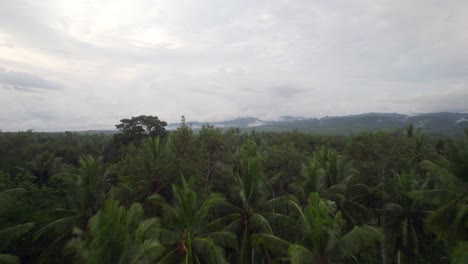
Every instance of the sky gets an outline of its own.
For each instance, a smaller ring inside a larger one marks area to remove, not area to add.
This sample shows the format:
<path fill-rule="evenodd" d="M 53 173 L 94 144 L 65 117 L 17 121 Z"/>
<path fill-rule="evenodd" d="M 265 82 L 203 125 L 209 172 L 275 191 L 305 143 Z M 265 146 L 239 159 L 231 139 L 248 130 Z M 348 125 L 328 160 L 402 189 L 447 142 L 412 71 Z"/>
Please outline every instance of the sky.
<path fill-rule="evenodd" d="M 302 0 L 289 1 L 199 0 L 195 1 L 117 0 L 0 0 L 0 131 L 11 131 L 31 129 L 37 131 L 54 131 L 100 129 L 113 129 L 120 119 L 143 114 L 154 115 L 169 122 L 177 122 L 183 114 L 188 121 L 217 121 L 248 116 L 271 120 L 284 116 L 316 117 L 374 112 L 418 113 L 447 111 L 468 112 L 468 0 L 416 0 L 406 1 L 384 0 Z"/>

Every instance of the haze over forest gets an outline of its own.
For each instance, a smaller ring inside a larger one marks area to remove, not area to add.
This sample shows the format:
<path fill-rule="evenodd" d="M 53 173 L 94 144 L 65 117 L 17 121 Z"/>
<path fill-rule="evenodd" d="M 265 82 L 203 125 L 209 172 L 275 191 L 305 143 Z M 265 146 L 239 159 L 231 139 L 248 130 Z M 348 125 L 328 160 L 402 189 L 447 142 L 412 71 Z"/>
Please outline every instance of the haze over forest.
<path fill-rule="evenodd" d="M 133 0 L 111 1 L 0 0 L 0 130 L 7 131 L 33 129 L 37 131 L 54 131 L 98 129 L 111 129 L 121 118 L 145 114 L 156 115 L 170 123 L 179 122 L 181 114 L 195 121 L 220 121 L 245 116 L 253 116 L 263 120 L 273 120 L 283 116 L 317 117 L 377 112 L 401 113 L 468 112 L 468 1 L 461 0 L 369 1 L 163 1 Z"/>

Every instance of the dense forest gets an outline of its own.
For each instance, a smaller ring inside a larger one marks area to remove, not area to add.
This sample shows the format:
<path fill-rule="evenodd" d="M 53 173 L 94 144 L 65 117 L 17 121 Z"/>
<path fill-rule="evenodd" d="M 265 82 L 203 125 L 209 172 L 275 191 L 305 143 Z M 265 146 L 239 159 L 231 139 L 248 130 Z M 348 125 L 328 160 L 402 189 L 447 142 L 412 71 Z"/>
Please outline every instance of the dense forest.
<path fill-rule="evenodd" d="M 0 263 L 324 263 L 468 263 L 468 129 L 463 138 L 434 138 L 411 126 L 398 129 L 361 132 L 346 136 L 318 135 L 295 132 L 247 132 L 236 129 L 222 130 L 206 124 L 195 132 L 182 116 L 181 126 L 170 132 L 165 129 L 167 123 L 154 116 L 140 116 L 122 120 L 116 126 L 120 133 L 113 135 L 97 134 L 17 132 L 0 132 Z"/>

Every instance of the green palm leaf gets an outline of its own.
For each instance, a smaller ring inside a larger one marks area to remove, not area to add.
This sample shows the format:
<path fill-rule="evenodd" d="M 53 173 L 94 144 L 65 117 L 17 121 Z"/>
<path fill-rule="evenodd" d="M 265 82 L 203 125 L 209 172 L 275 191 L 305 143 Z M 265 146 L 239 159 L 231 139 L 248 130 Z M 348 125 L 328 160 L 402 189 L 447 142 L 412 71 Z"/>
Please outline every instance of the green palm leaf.
<path fill-rule="evenodd" d="M 29 231 L 34 225 L 34 223 L 24 223 L 26 224 L 22 224 L 7 228 L 0 230 L 0 238 L 1 236 L 0 243 L 0 251 L 2 251 L 6 249 L 10 243 L 11 242 Z"/>
<path fill-rule="evenodd" d="M 196 237 L 193 241 L 193 245 L 194 253 L 197 257 L 199 259 L 203 260 L 203 263 L 226 263 L 223 252 L 222 248 L 218 246 L 214 243 L 213 239 L 206 237 Z"/>
<path fill-rule="evenodd" d="M 383 234 L 381 230 L 377 228 L 369 226 L 358 226 L 360 227 L 355 227 L 350 231 L 339 238 L 334 247 L 334 252 L 338 258 L 345 258 L 357 253 L 364 248 L 371 246 L 376 241 L 382 240 L 384 238 Z"/>
<path fill-rule="evenodd" d="M 297 264 L 316 263 L 314 254 L 308 249 L 300 245 L 294 244 L 295 245 L 291 245 L 288 249 L 288 254 L 290 258 L 291 263 L 293 264 Z"/>

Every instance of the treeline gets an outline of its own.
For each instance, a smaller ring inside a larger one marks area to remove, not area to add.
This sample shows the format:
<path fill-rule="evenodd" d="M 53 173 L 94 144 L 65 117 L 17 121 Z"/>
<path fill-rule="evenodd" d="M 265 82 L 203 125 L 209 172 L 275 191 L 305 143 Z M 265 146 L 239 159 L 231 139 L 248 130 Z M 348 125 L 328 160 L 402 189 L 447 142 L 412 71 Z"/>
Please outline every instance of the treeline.
<path fill-rule="evenodd" d="M 284 133 L 242 132 L 238 129 L 222 130 L 205 124 L 196 134 L 184 120 L 177 130 L 169 132 L 163 128 L 168 124 L 151 115 L 121 120 L 117 127 L 122 132 L 115 135 L 84 135 L 69 133 L 0 132 L 0 263 L 357 263 L 468 263 L 468 130 L 464 139 L 432 138 L 410 126 L 405 129 L 358 133 L 349 137 L 312 135 L 295 132 Z"/>

